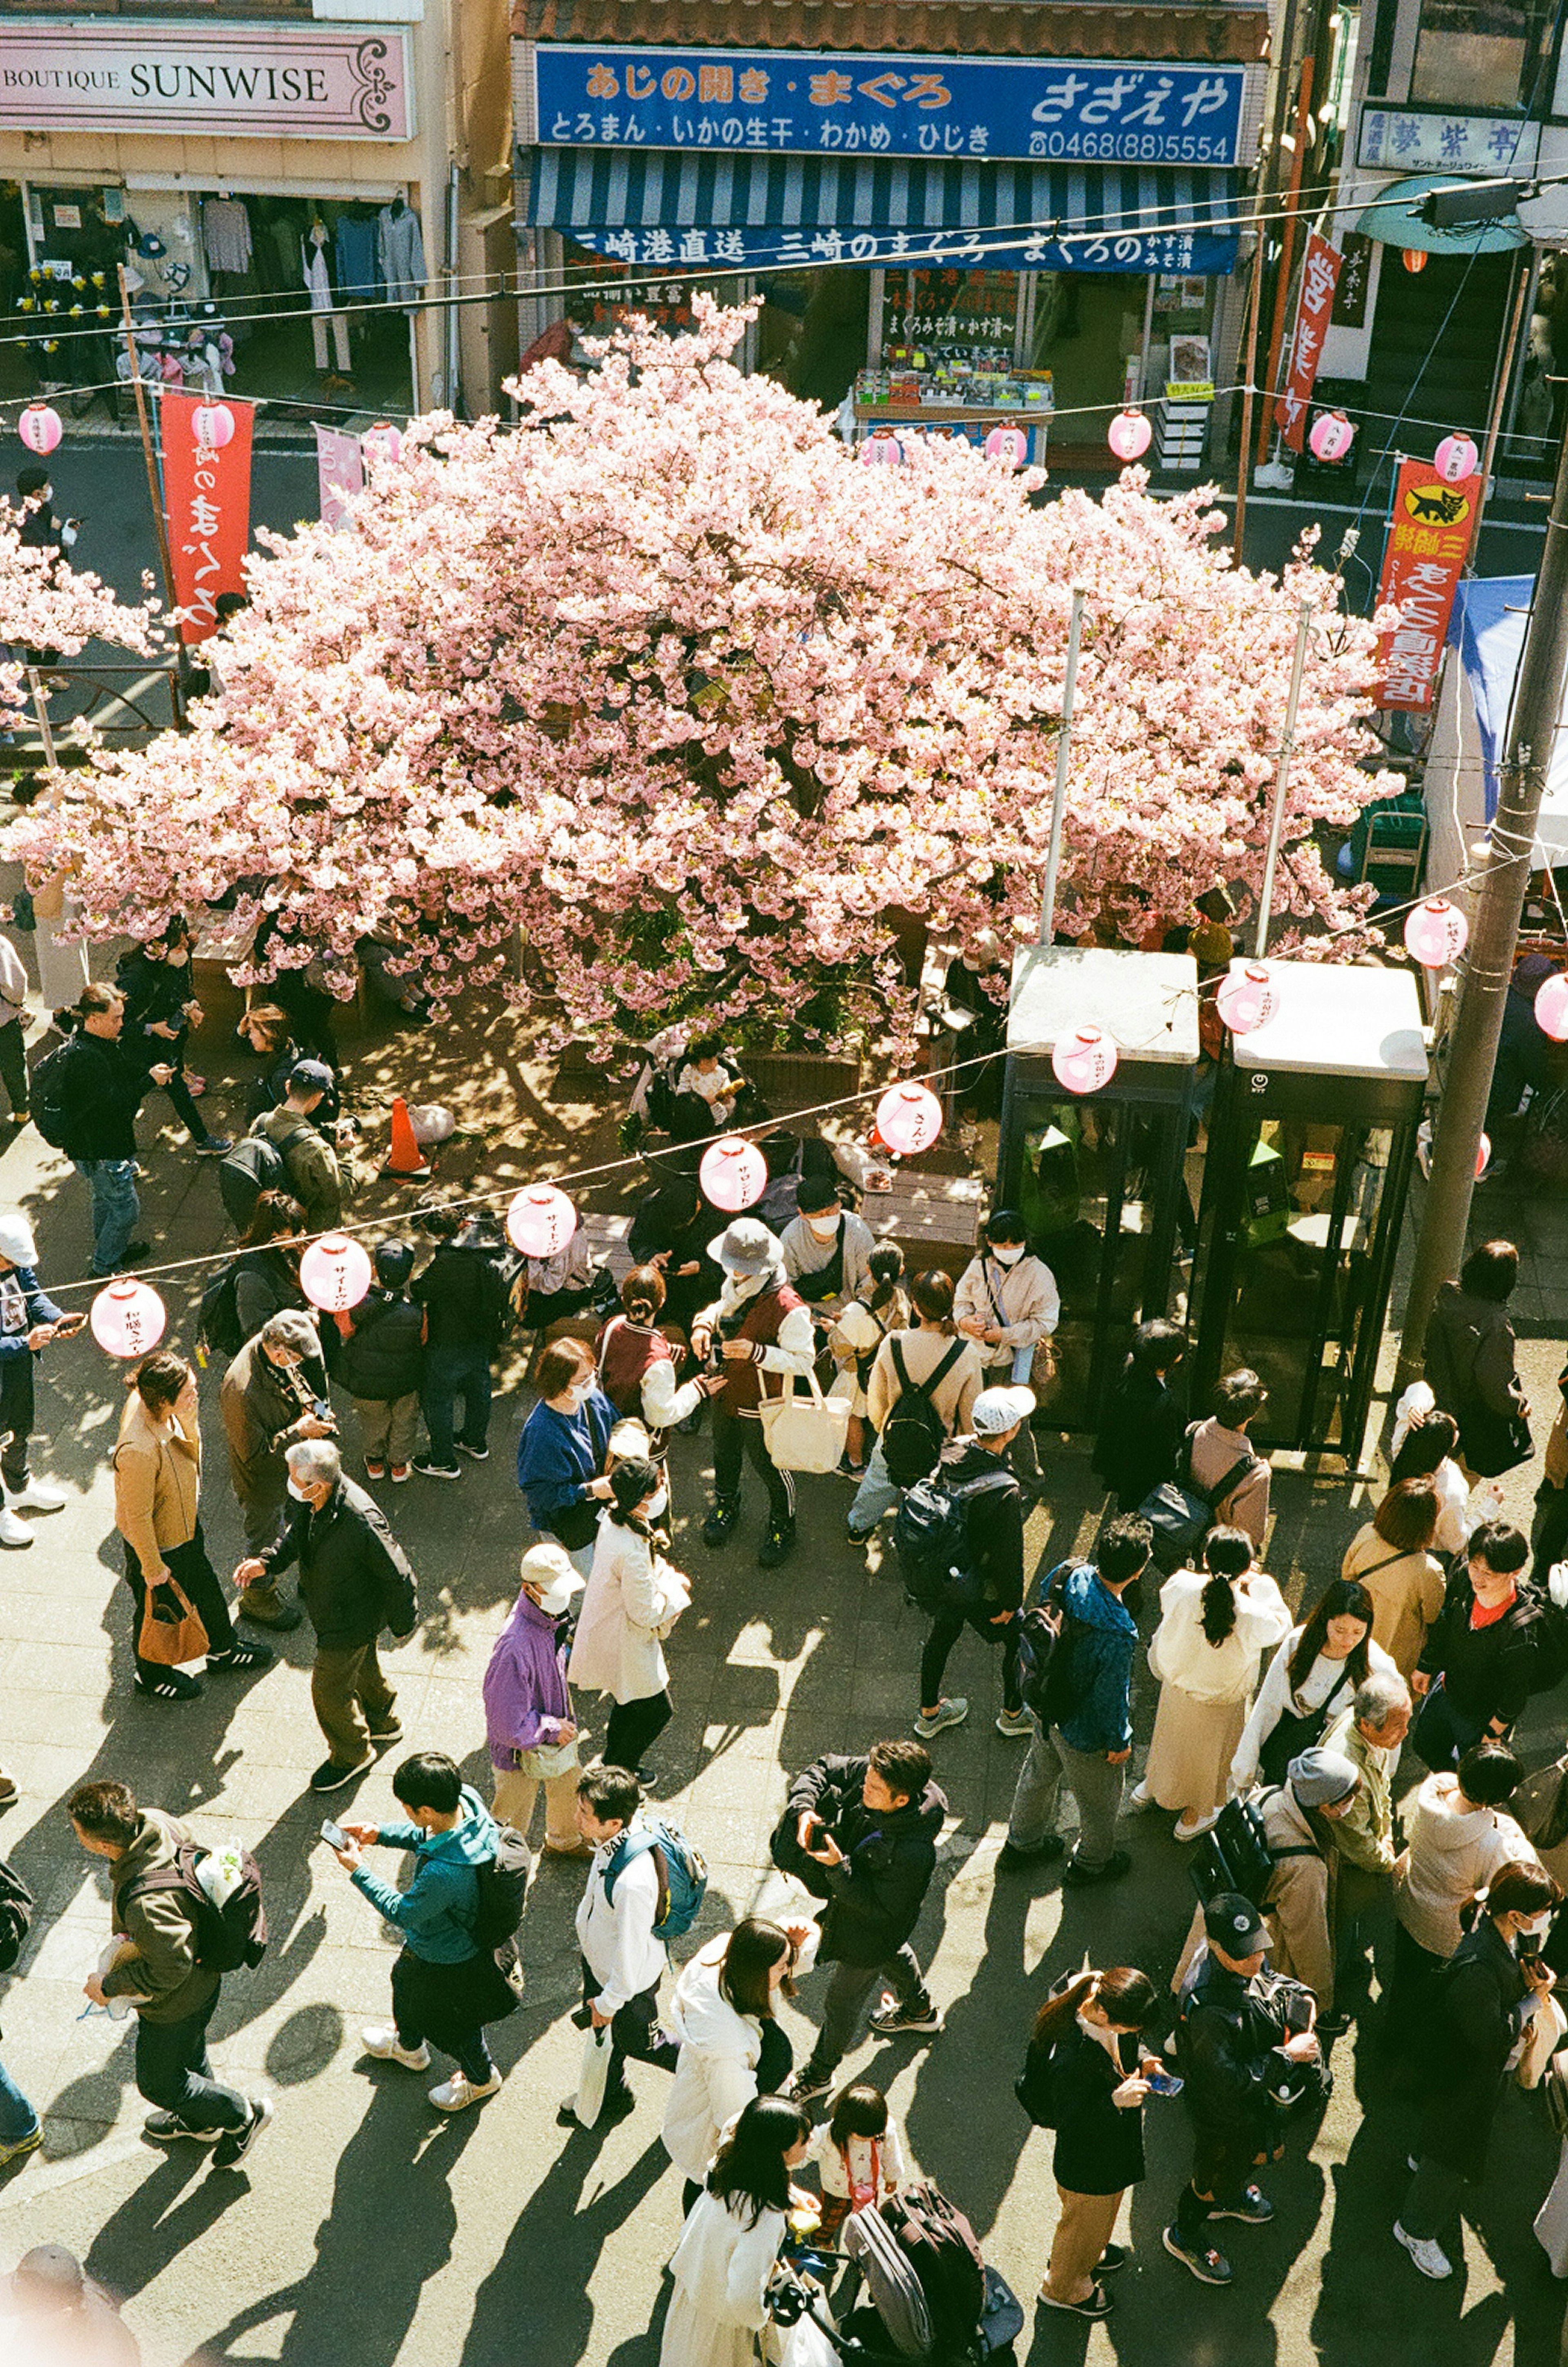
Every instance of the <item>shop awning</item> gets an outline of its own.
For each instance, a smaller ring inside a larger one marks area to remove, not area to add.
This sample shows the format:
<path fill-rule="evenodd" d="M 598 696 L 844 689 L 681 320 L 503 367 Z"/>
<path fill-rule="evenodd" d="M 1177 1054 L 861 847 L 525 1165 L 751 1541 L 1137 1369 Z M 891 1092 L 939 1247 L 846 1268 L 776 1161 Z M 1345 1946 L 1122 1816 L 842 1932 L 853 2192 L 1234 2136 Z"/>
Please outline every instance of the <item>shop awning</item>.
<path fill-rule="evenodd" d="M 552 147 L 519 152 L 518 165 L 529 181 L 525 219 L 626 266 L 690 266 L 706 264 L 756 270 L 806 265 L 940 265 L 952 267 L 1210 274 L 1233 269 L 1245 210 L 1235 173 L 1173 167 L 1009 164 L 964 160 L 869 159 Z"/>
<path fill-rule="evenodd" d="M 1359 234 L 1404 249 L 1462 255 L 1505 252 L 1528 244 L 1527 234 L 1513 211 L 1499 220 L 1437 229 L 1422 221 L 1412 209 L 1416 201 L 1436 190 L 1452 188 L 1463 176 L 1430 174 L 1409 176 L 1387 186 L 1359 216 L 1355 226 Z"/>

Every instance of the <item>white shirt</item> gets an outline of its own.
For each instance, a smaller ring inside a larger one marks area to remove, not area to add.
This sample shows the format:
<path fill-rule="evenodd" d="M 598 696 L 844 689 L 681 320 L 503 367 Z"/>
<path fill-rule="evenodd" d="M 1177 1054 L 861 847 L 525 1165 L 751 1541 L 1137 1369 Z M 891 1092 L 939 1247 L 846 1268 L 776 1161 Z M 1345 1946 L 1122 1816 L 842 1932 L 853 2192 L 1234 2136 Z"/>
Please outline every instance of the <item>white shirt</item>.
<path fill-rule="evenodd" d="M 615 1879 L 613 1903 L 606 1899 L 604 1874 L 615 1843 L 601 1843 L 594 1852 L 585 1890 L 575 1918 L 579 1948 L 602 1989 L 593 2001 L 601 2014 L 612 2016 L 630 2000 L 658 1985 L 668 1964 L 664 1943 L 653 1936 L 652 1926 L 658 1913 L 658 1874 L 652 1851 L 645 1851 L 622 1868 Z M 629 1829 L 639 1829 L 636 1817 Z"/>
<path fill-rule="evenodd" d="M 1235 1756 L 1231 1772 L 1232 1788 L 1237 1795 L 1247 1793 L 1258 1783 L 1260 1752 L 1283 1714 L 1304 1715 L 1334 1698 L 1328 1723 L 1332 1723 L 1353 1700 L 1355 1682 L 1347 1681 L 1347 1664 L 1320 1654 L 1292 1693 L 1288 1666 L 1303 1629 L 1299 1625 L 1282 1639 L 1270 1663 Z M 1399 1673 L 1390 1655 L 1368 1637 L 1368 1672 L 1394 1676 Z"/>
<path fill-rule="evenodd" d="M 18 953 L 8 938 L 0 934 L 0 1025 L 14 1024 L 22 1014 L 28 991 L 28 973 Z"/>

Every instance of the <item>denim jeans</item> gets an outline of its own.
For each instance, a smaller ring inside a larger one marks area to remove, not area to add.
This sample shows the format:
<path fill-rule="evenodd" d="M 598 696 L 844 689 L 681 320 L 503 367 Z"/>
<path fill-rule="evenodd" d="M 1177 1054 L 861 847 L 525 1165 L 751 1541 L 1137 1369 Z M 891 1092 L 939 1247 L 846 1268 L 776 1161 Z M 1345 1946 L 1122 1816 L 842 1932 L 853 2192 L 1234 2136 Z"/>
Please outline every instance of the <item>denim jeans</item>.
<path fill-rule="evenodd" d="M 449 1467 L 456 1458 L 455 1433 L 468 1444 L 478 1449 L 486 1444 L 492 1393 L 491 1360 L 488 1349 L 479 1342 L 465 1346 L 434 1346 L 425 1351 L 421 1402 L 429 1434 L 431 1461 Z M 456 1421 L 456 1399 L 463 1399 L 464 1418 L 459 1428 Z"/>
<path fill-rule="evenodd" d="M 212 1997 L 198 2012 L 172 2022 L 152 2022 L 141 2014 L 137 2022 L 135 2067 L 138 2090 L 150 2104 L 170 2112 L 195 2129 L 240 2130 L 248 2124 L 252 2110 L 244 2096 L 214 2081 L 206 2044 L 207 2030 L 220 1992 L 215 1988 Z"/>
<path fill-rule="evenodd" d="M 96 1275 L 107 1275 L 118 1270 L 134 1234 L 141 1206 L 136 1187 L 137 1162 L 131 1159 L 73 1161 L 77 1171 L 87 1182 L 91 1190 L 94 1239 L 92 1271 Z"/>
<path fill-rule="evenodd" d="M 1413 1748 L 1433 1772 L 1452 1772 L 1466 1750 L 1480 1739 L 1486 1729 L 1486 1720 L 1469 1717 L 1455 1708 L 1440 1678 L 1431 1687 L 1421 1704 L 1409 1738 Z"/>
<path fill-rule="evenodd" d="M 903 1491 L 891 1479 L 886 1467 L 881 1442 L 879 1437 L 873 1447 L 866 1469 L 849 1511 L 848 1523 L 851 1529 L 868 1535 L 880 1520 L 898 1504 Z"/>
<path fill-rule="evenodd" d="M 1010 1376 L 1010 1386 L 1026 1386 L 1030 1382 L 1035 1356 L 1035 1347 L 1032 1344 L 1017 1347 L 1013 1352 Z"/>
<path fill-rule="evenodd" d="M 39 2116 L 29 2101 L 16 2085 L 4 2065 L 0 2062 L 0 2144 L 8 2145 L 15 2144 L 32 2135 L 39 2125 Z"/>

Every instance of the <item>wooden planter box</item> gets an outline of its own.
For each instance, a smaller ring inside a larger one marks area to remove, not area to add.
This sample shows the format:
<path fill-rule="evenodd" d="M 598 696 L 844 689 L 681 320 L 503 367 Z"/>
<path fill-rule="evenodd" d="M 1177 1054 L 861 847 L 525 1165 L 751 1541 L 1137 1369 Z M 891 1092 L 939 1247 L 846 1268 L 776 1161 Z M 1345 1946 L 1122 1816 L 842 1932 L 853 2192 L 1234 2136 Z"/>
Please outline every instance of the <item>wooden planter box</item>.
<path fill-rule="evenodd" d="M 863 1087 L 863 1063 L 858 1055 L 840 1055 L 828 1051 L 801 1053 L 755 1052 L 744 1056 L 746 1070 L 774 1116 L 782 1121 L 801 1111 L 858 1093 Z M 840 1116 L 852 1118 L 856 1113 L 843 1112 Z"/>

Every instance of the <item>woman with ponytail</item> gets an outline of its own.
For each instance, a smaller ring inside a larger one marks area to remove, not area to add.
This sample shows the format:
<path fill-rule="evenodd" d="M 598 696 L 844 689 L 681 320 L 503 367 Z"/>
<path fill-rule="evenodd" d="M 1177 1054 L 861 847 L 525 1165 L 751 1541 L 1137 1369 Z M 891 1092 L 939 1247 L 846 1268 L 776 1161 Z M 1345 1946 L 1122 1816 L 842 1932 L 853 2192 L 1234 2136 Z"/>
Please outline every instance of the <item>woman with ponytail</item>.
<path fill-rule="evenodd" d="M 1148 1664 L 1162 1685 L 1145 1772 L 1128 1804 L 1135 1809 L 1154 1805 L 1181 1813 L 1174 1831 L 1179 1841 L 1195 1840 L 1213 1821 L 1228 1795 L 1230 1764 L 1245 1727 L 1263 1654 L 1280 1643 L 1291 1626 L 1289 1609 L 1273 1580 L 1254 1568 L 1253 1542 L 1243 1529 L 1221 1525 L 1211 1531 L 1203 1548 L 1204 1569 L 1177 1571 L 1161 1588 L 1161 1618 L 1151 1643 Z"/>
<path fill-rule="evenodd" d="M 1056 1983 L 1036 2016 L 1023 2071 L 1015 2087 L 1020 2101 L 1033 2123 L 1055 2130 L 1054 2169 L 1061 2210 L 1040 2300 L 1047 2305 L 1093 2319 L 1107 2316 L 1112 2305 L 1100 2280 L 1124 2265 L 1127 2250 L 1111 2240 L 1126 2191 L 1144 2178 L 1143 2111 L 1151 2072 L 1162 2077 L 1162 2066 L 1141 2039 L 1156 2019 L 1156 2002 L 1153 1985 L 1141 1970 L 1120 1967 L 1065 1976 Z"/>

